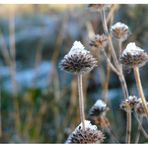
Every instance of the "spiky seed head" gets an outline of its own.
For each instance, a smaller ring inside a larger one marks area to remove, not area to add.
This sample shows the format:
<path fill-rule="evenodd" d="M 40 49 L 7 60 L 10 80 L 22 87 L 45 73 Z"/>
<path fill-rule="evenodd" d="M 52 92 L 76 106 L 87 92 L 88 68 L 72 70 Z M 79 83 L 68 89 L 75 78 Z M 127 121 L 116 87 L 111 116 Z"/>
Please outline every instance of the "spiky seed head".
<path fill-rule="evenodd" d="M 139 102 L 137 103 L 135 107 L 135 111 L 136 111 L 138 115 L 142 116 L 146 116 L 145 109 L 144 111 L 144 106 L 143 106 L 141 98 L 139 98 Z M 147 105 L 148 107 L 148 103 L 147 101 Z"/>
<path fill-rule="evenodd" d="M 112 6 L 110 5 L 112 4 L 89 4 L 88 6 L 89 8 L 93 8 L 95 10 L 100 11 L 104 9 L 106 9 Z"/>
<path fill-rule="evenodd" d="M 68 54 L 65 55 L 63 60 L 60 63 L 60 67 L 61 69 L 71 73 L 82 73 L 82 74 L 90 72 L 93 68 L 97 66 L 97 62 L 96 60 L 90 52 L 83 48 L 85 47 L 83 46 L 80 41 L 75 41 L 73 45 Z"/>
<path fill-rule="evenodd" d="M 104 101 L 103 103 L 103 101 L 99 99 L 100 100 L 97 100 L 90 110 L 89 112 L 89 116 L 91 117 L 98 116 L 105 116 L 105 115 L 108 110 L 109 109 L 105 103 Z"/>
<path fill-rule="evenodd" d="M 118 22 L 111 27 L 111 32 L 114 38 L 119 39 L 122 41 L 125 41 L 128 37 L 130 34 L 128 26 L 126 24 L 119 22 Z"/>
<path fill-rule="evenodd" d="M 104 34 L 100 35 L 98 34 L 94 36 L 95 37 L 91 39 L 89 45 L 95 47 L 99 49 L 103 49 L 107 46 L 108 40 L 107 36 Z"/>
<path fill-rule="evenodd" d="M 148 60 L 148 55 L 145 51 L 144 53 L 144 50 L 137 46 L 136 45 L 134 42 L 132 42 L 128 44 L 126 48 L 122 53 L 120 57 L 120 62 L 124 65 L 130 68 L 135 67 L 133 66 L 138 66 L 140 67 L 144 65 Z"/>
<path fill-rule="evenodd" d="M 126 111 L 131 110 L 133 110 L 136 104 L 139 103 L 139 99 L 135 96 L 129 96 L 129 98 L 123 101 L 122 102 L 120 106 L 120 108 Z"/>
<path fill-rule="evenodd" d="M 89 122 L 91 121 L 85 120 L 85 130 L 83 129 L 82 124 L 82 123 L 76 127 L 76 129 L 71 133 L 66 142 L 66 143 L 70 144 L 75 143 L 83 144 L 88 143 L 101 143 L 103 142 L 105 138 L 103 133 L 99 130 L 98 130 L 96 125 L 93 125 Z"/>

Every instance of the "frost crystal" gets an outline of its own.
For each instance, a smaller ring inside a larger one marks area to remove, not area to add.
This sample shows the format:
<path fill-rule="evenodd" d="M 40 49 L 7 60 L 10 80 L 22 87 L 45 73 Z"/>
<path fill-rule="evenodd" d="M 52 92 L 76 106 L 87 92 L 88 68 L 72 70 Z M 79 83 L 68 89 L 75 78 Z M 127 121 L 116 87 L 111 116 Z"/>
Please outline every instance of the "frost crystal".
<path fill-rule="evenodd" d="M 99 108 L 105 108 L 106 106 L 106 104 L 101 100 L 97 100 L 95 104 L 93 105 Z"/>
<path fill-rule="evenodd" d="M 73 54 L 75 52 L 81 52 L 79 51 L 83 52 L 87 52 L 88 53 L 90 51 L 85 50 L 84 46 L 82 45 L 80 41 L 75 41 L 73 44 L 72 48 L 70 49 L 69 54 Z"/>
<path fill-rule="evenodd" d="M 112 26 L 111 29 L 122 28 L 128 29 L 128 26 L 126 24 L 119 22 L 118 22 Z"/>

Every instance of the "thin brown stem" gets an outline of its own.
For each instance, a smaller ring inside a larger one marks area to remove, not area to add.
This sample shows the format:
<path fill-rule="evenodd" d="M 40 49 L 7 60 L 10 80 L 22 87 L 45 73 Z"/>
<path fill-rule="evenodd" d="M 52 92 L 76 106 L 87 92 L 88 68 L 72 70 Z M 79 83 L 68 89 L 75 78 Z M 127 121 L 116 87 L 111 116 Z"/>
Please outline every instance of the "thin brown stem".
<path fill-rule="evenodd" d="M 127 85 L 122 71 L 122 67 L 117 58 L 116 52 L 115 52 L 112 41 L 111 36 L 109 33 L 106 20 L 105 15 L 105 11 L 103 10 L 99 13 L 101 13 L 102 23 L 103 21 L 103 27 L 106 34 L 108 38 L 109 44 L 109 46 L 111 50 L 111 52 L 113 59 L 114 64 L 116 68 L 119 73 L 118 75 L 122 88 L 124 94 L 124 98 L 127 99 L 129 95 L 128 92 Z"/>
<path fill-rule="evenodd" d="M 118 42 L 119 46 L 119 58 L 122 52 L 122 40 L 120 38 Z"/>
<path fill-rule="evenodd" d="M 139 68 L 138 66 L 134 66 L 133 68 L 134 70 L 134 74 L 136 82 L 137 87 L 139 94 L 140 98 L 141 98 L 145 113 L 148 119 L 148 109 L 146 100 L 144 94 L 142 86 L 140 77 Z"/>
<path fill-rule="evenodd" d="M 138 143 L 140 138 L 140 134 L 141 126 L 142 118 L 140 118 L 138 124 L 138 128 L 135 140 L 135 143 Z M 140 122 L 140 123 L 139 124 L 139 122 Z"/>
<path fill-rule="evenodd" d="M 137 113 L 135 110 L 135 114 L 134 114 L 139 126 L 138 125 L 138 129 L 140 129 L 145 137 L 147 139 L 148 139 L 148 135 L 146 131 L 145 130 L 142 125 L 142 121 L 143 117 L 140 117 L 140 120 Z"/>
<path fill-rule="evenodd" d="M 84 131 L 85 129 L 85 121 L 84 123 L 85 119 L 84 106 L 84 100 L 83 93 L 82 80 L 82 74 L 80 74 L 82 73 L 78 74 L 78 89 L 79 97 L 79 101 L 80 115 L 81 120 Z"/>
<path fill-rule="evenodd" d="M 16 130 L 20 130 L 20 125 L 19 104 L 17 98 L 17 88 L 16 73 L 16 54 L 15 39 L 15 14 L 14 9 L 11 14 L 10 12 L 9 21 L 9 25 L 10 41 L 10 54 L 12 61 L 11 60 L 12 64 L 10 66 L 11 77 L 12 81 L 13 89 L 13 97 L 15 112 L 15 122 Z"/>
<path fill-rule="evenodd" d="M 105 15 L 105 10 L 103 10 L 99 13 L 101 13 L 102 23 L 103 21 L 103 27 L 106 35 L 107 35 L 109 43 L 109 45 L 111 52 L 111 56 L 112 54 L 114 64 L 116 68 L 119 73 L 118 75 L 121 85 L 124 96 L 124 99 L 127 99 L 129 97 L 127 85 L 124 77 L 122 67 L 117 58 L 117 57 L 112 41 L 111 35 L 110 35 L 108 30 L 107 23 Z M 129 143 L 130 143 L 131 131 L 131 112 L 127 112 L 127 123 L 126 132 L 127 130 L 126 135 L 127 139 L 125 140 Z"/>
<path fill-rule="evenodd" d="M 2 119 L 1 106 L 1 86 L 0 88 L 0 137 L 2 137 Z"/>
<path fill-rule="evenodd" d="M 132 126 L 131 122 L 132 124 L 131 115 L 131 111 L 130 108 L 127 112 L 127 123 L 126 127 L 127 125 L 126 132 L 126 141 L 127 143 L 131 143 L 131 124 Z"/>
<path fill-rule="evenodd" d="M 107 61 L 107 62 L 114 73 L 115 72 L 118 76 L 119 74 L 119 73 L 116 68 L 111 62 L 109 57 L 107 55 L 104 49 L 101 50 Z"/>

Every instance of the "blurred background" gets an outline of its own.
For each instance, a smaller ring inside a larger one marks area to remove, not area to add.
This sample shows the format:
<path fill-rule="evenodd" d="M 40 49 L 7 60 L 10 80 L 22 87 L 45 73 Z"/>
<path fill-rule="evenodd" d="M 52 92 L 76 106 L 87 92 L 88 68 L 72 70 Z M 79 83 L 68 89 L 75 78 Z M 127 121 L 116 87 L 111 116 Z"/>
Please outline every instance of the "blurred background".
<path fill-rule="evenodd" d="M 86 48 L 92 52 L 99 62 L 99 66 L 90 73 L 84 76 L 85 114 L 87 115 L 91 107 L 97 99 L 102 99 L 107 102 L 111 110 L 108 115 L 112 129 L 121 142 L 124 142 L 125 138 L 125 133 L 126 115 L 119 107 L 120 103 L 123 98 L 123 95 L 118 78 L 114 73 L 110 71 L 108 91 L 107 92 L 107 98 L 104 98 L 104 85 L 106 78 L 106 63 L 104 57 L 100 55 L 98 51 L 89 47 L 89 40 L 93 35 L 93 33 L 103 33 L 102 24 L 98 13 L 89 9 L 87 5 L 74 5 L 70 4 L 54 5 L 42 5 L 0 5 L 0 143 L 64 143 L 68 136 L 80 122 L 78 103 L 77 80 L 75 76 L 60 70 L 58 65 L 60 61 L 69 50 L 75 40 L 81 41 Z M 119 21 L 120 21 L 128 25 L 132 34 L 130 36 L 123 44 L 123 49 L 129 41 L 133 41 L 147 52 L 148 52 L 148 16 L 148 5 L 113 5 L 111 9 L 107 10 L 109 26 Z M 132 70 L 126 69 L 124 71 L 130 94 L 131 95 L 138 95 Z M 142 82 L 146 98 L 148 98 L 148 90 L 147 92 L 148 82 L 147 76 L 148 70 L 148 65 L 146 65 L 140 69 Z M 132 130 L 132 138 L 134 139 L 136 130 Z M 133 124 L 133 129 L 138 126 L 136 120 Z M 139 142 L 145 142 L 144 138 Z M 116 48 L 116 42 L 114 42 L 114 47 Z M 106 143 L 108 142 L 106 138 Z"/>

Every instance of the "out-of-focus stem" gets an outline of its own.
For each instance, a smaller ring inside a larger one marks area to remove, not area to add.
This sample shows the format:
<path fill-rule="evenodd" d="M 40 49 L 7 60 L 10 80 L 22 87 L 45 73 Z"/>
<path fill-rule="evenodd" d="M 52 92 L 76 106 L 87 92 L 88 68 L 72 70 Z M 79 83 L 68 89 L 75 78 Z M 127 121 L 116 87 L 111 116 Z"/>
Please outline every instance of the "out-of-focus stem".
<path fill-rule="evenodd" d="M 83 93 L 82 80 L 82 75 L 80 72 L 78 75 L 78 89 L 79 97 L 79 101 L 80 115 L 81 120 L 84 131 L 85 129 L 85 121 L 84 123 L 85 119 L 84 106 L 84 100 Z"/>
<path fill-rule="evenodd" d="M 134 66 L 133 68 L 134 70 L 134 74 L 137 86 L 137 87 L 139 94 L 140 98 L 141 98 L 145 113 L 148 119 L 148 109 L 146 100 L 144 94 L 142 86 L 140 77 L 139 68 L 138 66 Z"/>
<path fill-rule="evenodd" d="M 142 125 L 142 121 L 143 117 L 140 117 L 140 120 L 137 113 L 136 110 L 134 114 L 139 126 L 138 125 L 138 129 L 140 129 L 145 137 L 147 139 L 148 139 L 148 135 Z M 138 141 L 137 137 L 135 143 Z M 137 134 L 137 136 L 138 136 L 138 135 Z"/>
<path fill-rule="evenodd" d="M 114 73 L 115 72 L 118 76 L 119 74 L 119 73 L 112 63 L 111 64 L 110 58 L 109 58 L 103 48 L 102 50 L 101 50 L 106 59 L 108 64 Z"/>
<path fill-rule="evenodd" d="M 127 123 L 126 127 L 127 125 L 126 132 L 126 141 L 127 143 L 131 143 L 131 124 L 132 126 L 131 121 L 132 123 L 131 116 L 131 110 L 130 108 L 127 112 Z"/>
<path fill-rule="evenodd" d="M 15 60 L 16 54 L 15 39 L 15 17 L 14 10 L 10 13 L 9 20 L 9 25 L 10 41 L 10 56 L 11 56 L 10 58 L 12 59 L 12 63 L 10 65 L 10 69 L 12 82 L 13 88 L 13 96 L 15 112 L 15 123 L 16 129 L 20 129 L 20 123 L 19 110 L 19 106 L 17 98 L 17 89 L 16 74 L 16 58 Z"/>
<path fill-rule="evenodd" d="M 1 106 L 1 87 L 0 89 L 0 138 L 2 135 L 2 119 Z"/>

